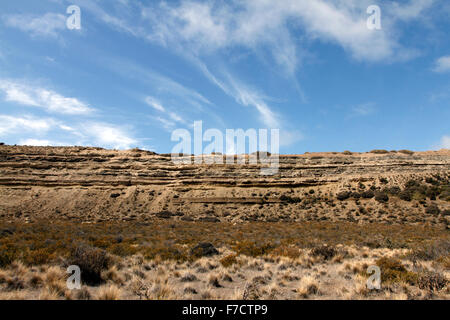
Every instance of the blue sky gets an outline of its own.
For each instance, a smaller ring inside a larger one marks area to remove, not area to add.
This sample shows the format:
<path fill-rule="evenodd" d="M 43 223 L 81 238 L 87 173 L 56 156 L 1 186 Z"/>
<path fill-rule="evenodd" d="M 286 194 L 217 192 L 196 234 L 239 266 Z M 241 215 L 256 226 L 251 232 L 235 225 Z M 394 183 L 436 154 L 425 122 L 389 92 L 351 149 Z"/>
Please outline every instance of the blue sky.
<path fill-rule="evenodd" d="M 168 153 L 176 143 L 171 141 L 171 133 L 178 128 L 192 129 L 194 121 L 202 120 L 204 129 L 280 128 L 280 153 L 294 153 L 322 151 L 367 151 L 376 148 L 426 150 L 450 147 L 450 3 L 445 0 L 411 0 L 407 1 L 345 0 L 162 1 L 100 0 L 16 0 L 0 2 L 0 141 L 10 144 L 45 145 L 83 145 L 122 149 L 138 147 Z M 81 30 L 68 30 L 66 8 L 75 4 L 81 8 Z M 381 9 L 381 31 L 367 28 L 367 7 L 377 4 Z"/>

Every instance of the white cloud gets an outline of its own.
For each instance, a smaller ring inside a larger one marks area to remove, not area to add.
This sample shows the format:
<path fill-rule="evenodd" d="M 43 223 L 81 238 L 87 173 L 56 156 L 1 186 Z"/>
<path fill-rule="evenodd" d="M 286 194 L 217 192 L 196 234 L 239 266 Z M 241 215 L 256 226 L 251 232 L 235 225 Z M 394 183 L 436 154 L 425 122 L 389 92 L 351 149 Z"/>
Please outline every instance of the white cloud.
<path fill-rule="evenodd" d="M 65 146 L 69 145 L 69 144 L 53 141 L 48 140 L 32 139 L 23 139 L 18 142 L 19 145 L 32 146 Z"/>
<path fill-rule="evenodd" d="M 25 32 L 29 32 L 33 36 L 46 36 L 55 37 L 58 35 L 58 31 L 64 30 L 66 27 L 66 21 L 67 17 L 61 14 L 53 13 L 47 13 L 46 15 L 40 16 L 25 14 L 4 15 L 3 20 L 6 25 L 10 27 L 16 28 L 20 30 Z"/>
<path fill-rule="evenodd" d="M 434 69 L 433 69 L 434 71 L 439 73 L 450 72 L 450 55 L 448 56 L 443 56 L 436 60 Z"/>
<path fill-rule="evenodd" d="M 0 135 L 4 135 L 18 133 L 27 132 L 40 133 L 44 133 L 48 131 L 52 128 L 56 121 L 52 119 L 41 118 L 37 118 L 30 116 L 18 116 L 0 115 Z"/>
<path fill-rule="evenodd" d="M 43 146 L 52 145 L 56 146 L 69 145 L 92 145 L 106 148 L 123 149 L 128 149 L 137 146 L 141 141 L 133 137 L 127 128 L 108 123 L 104 123 L 92 122 L 88 123 L 76 122 L 69 125 L 60 120 L 49 118 L 44 118 L 29 116 L 0 115 L 0 137 L 13 139 L 24 145 Z M 63 137 L 65 142 L 58 142 L 54 137 Z"/>
<path fill-rule="evenodd" d="M 7 101 L 14 102 L 23 105 L 43 108 L 50 112 L 66 114 L 78 115 L 91 113 L 93 110 L 86 104 L 75 98 L 64 97 L 62 95 L 51 90 L 14 81 L 4 80 L 0 80 L 0 91 L 3 91 L 5 95 L 4 99 Z"/>
<path fill-rule="evenodd" d="M 95 143 L 102 146 L 117 149 L 129 149 L 137 145 L 138 141 L 134 138 L 124 129 L 110 124 L 100 123 L 92 123 L 83 126 L 83 130 L 86 135 L 89 135 L 90 139 Z"/>
<path fill-rule="evenodd" d="M 440 148 L 449 149 L 450 149 L 450 136 L 446 135 L 441 138 Z"/>

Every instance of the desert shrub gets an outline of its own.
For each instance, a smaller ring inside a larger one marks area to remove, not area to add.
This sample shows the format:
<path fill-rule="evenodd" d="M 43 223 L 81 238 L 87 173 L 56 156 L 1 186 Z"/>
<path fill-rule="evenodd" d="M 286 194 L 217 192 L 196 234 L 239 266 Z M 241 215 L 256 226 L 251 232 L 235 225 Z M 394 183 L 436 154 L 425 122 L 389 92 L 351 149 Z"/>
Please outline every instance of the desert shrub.
<path fill-rule="evenodd" d="M 41 265 L 46 264 L 50 262 L 56 258 L 53 251 L 52 253 L 48 248 L 42 248 L 34 250 L 29 250 L 24 256 L 22 259 L 24 263 L 30 266 L 37 265 Z"/>
<path fill-rule="evenodd" d="M 385 177 L 380 177 L 379 179 L 380 183 L 385 184 L 387 184 L 389 182 L 388 179 L 384 178 Z"/>
<path fill-rule="evenodd" d="M 165 247 L 150 247 L 145 249 L 143 253 L 145 258 L 150 260 L 154 259 L 158 257 L 162 260 L 176 261 L 181 262 L 189 260 L 189 258 L 187 254 L 177 248 L 173 247 L 169 247 L 163 246 Z"/>
<path fill-rule="evenodd" d="M 239 242 L 233 246 L 233 250 L 239 255 L 244 255 L 254 257 L 261 256 L 270 253 L 274 248 L 274 246 L 268 243 L 262 243 L 260 244 L 255 241 L 245 240 Z"/>
<path fill-rule="evenodd" d="M 292 197 L 284 195 L 283 194 L 280 198 L 281 201 L 289 203 L 300 203 L 302 200 L 300 198 L 296 197 Z"/>
<path fill-rule="evenodd" d="M 384 203 L 388 201 L 389 199 L 389 197 L 385 192 L 377 191 L 375 193 L 375 199 L 376 201 Z"/>
<path fill-rule="evenodd" d="M 412 200 L 412 194 L 409 192 L 405 190 L 401 191 L 398 195 L 401 200 L 408 201 L 408 202 Z"/>
<path fill-rule="evenodd" d="M 219 254 L 218 250 L 215 248 L 213 244 L 203 242 L 198 244 L 193 248 L 192 248 L 190 253 L 194 258 L 198 258 L 211 256 Z"/>
<path fill-rule="evenodd" d="M 208 279 L 208 284 L 213 287 L 216 288 L 220 288 L 224 287 L 220 284 L 218 277 L 214 275 L 210 275 Z"/>
<path fill-rule="evenodd" d="M 436 200 L 436 198 L 439 194 L 439 188 L 435 186 L 429 186 L 426 191 L 425 193 L 426 197 L 430 198 L 432 200 Z"/>
<path fill-rule="evenodd" d="M 435 215 L 439 215 L 440 211 L 439 207 L 435 204 L 431 204 L 425 209 L 427 210 L 425 210 L 427 214 Z"/>
<path fill-rule="evenodd" d="M 407 189 L 416 188 L 421 186 L 421 183 L 419 181 L 411 179 L 406 182 L 405 187 Z"/>
<path fill-rule="evenodd" d="M 408 155 L 413 155 L 414 153 L 413 151 L 407 150 L 400 150 L 397 152 Z"/>
<path fill-rule="evenodd" d="M 436 240 L 431 243 L 412 249 L 408 256 L 412 261 L 417 260 L 434 261 L 450 256 L 450 240 Z"/>
<path fill-rule="evenodd" d="M 450 185 L 444 185 L 439 187 L 439 199 L 440 199 L 444 201 L 450 201 Z"/>
<path fill-rule="evenodd" d="M 400 194 L 401 190 L 398 186 L 394 186 L 387 188 L 383 191 L 389 194 L 396 195 Z"/>
<path fill-rule="evenodd" d="M 271 255 L 276 256 L 282 256 L 294 259 L 298 258 L 300 255 L 300 251 L 297 247 L 293 247 L 281 246 L 282 247 L 275 248 L 271 253 Z"/>
<path fill-rule="evenodd" d="M 432 291 L 438 291 L 446 287 L 449 281 L 442 275 L 440 273 L 432 272 L 427 272 L 419 277 L 418 281 L 418 285 L 420 289 Z"/>
<path fill-rule="evenodd" d="M 322 245 L 323 246 L 316 247 L 311 250 L 311 255 L 315 257 L 320 257 L 325 260 L 329 260 L 333 258 L 337 253 L 337 251 L 335 248 L 330 246 Z"/>
<path fill-rule="evenodd" d="M 32 275 L 29 280 L 28 283 L 32 288 L 37 288 L 43 284 L 43 280 L 41 276 L 34 274 L 36 275 Z"/>
<path fill-rule="evenodd" d="M 354 154 L 350 151 L 346 150 L 342 152 L 342 154 L 347 155 L 352 155 Z"/>
<path fill-rule="evenodd" d="M 158 218 L 165 219 L 170 219 L 173 215 L 174 217 L 174 214 L 168 211 L 161 211 L 163 212 L 159 212 L 155 214 Z"/>
<path fill-rule="evenodd" d="M 9 266 L 12 262 L 18 258 L 19 254 L 19 252 L 17 248 L 13 246 L 4 244 L 6 245 L 4 245 L 0 246 L 0 268 L 3 268 Z"/>
<path fill-rule="evenodd" d="M 405 187 L 402 192 L 399 193 L 399 198 L 403 200 L 408 201 L 414 200 L 421 201 L 425 200 L 427 197 L 434 201 L 442 192 L 442 189 L 435 185 L 427 185 L 415 180 L 409 180 L 405 185 Z"/>
<path fill-rule="evenodd" d="M 358 199 L 362 198 L 361 197 L 361 194 L 358 192 L 352 192 L 351 194 L 351 198 Z"/>
<path fill-rule="evenodd" d="M 122 257 L 129 256 L 136 254 L 139 250 L 134 246 L 128 243 L 117 243 L 108 247 L 108 252 Z"/>
<path fill-rule="evenodd" d="M 368 191 L 363 191 L 361 194 L 362 197 L 366 199 L 369 199 L 374 197 L 374 195 L 375 195 L 373 190 L 366 190 Z"/>
<path fill-rule="evenodd" d="M 185 274 L 180 280 L 182 282 L 193 282 L 198 281 L 198 279 L 194 274 L 188 273 L 189 274 Z"/>
<path fill-rule="evenodd" d="M 440 183 L 437 180 L 431 177 L 426 177 L 425 180 L 425 182 L 433 185 L 437 185 Z"/>
<path fill-rule="evenodd" d="M 91 300 L 91 295 L 89 291 L 86 287 L 82 287 L 81 290 L 77 290 L 76 294 L 75 296 L 77 300 Z"/>
<path fill-rule="evenodd" d="M 379 154 L 385 154 L 389 153 L 387 150 L 377 149 L 373 150 L 371 150 L 370 153 Z"/>
<path fill-rule="evenodd" d="M 105 250 L 84 245 L 79 245 L 72 248 L 68 261 L 68 265 L 76 265 L 80 267 L 81 273 L 81 278 L 84 283 L 94 285 L 99 285 L 102 281 L 101 275 L 102 271 L 107 269 L 111 263 L 111 259 L 107 254 Z"/>
<path fill-rule="evenodd" d="M 220 258 L 220 263 L 226 268 L 236 263 L 237 261 L 236 256 L 235 254 L 231 254 L 226 256 L 221 259 Z"/>
<path fill-rule="evenodd" d="M 397 259 L 392 258 L 388 257 L 382 257 L 376 261 L 376 266 L 380 267 L 381 273 L 381 278 L 382 282 L 392 283 L 397 282 L 404 282 L 413 285 L 417 283 L 418 278 L 417 274 L 406 270 L 402 263 Z"/>
<path fill-rule="evenodd" d="M 412 199 L 418 201 L 422 201 L 426 200 L 426 198 L 425 194 L 418 191 L 412 193 Z"/>
<path fill-rule="evenodd" d="M 8 279 L 7 279 L 6 283 L 7 287 L 7 290 L 15 291 L 17 290 L 21 290 L 25 288 L 25 284 L 23 280 L 16 276 L 13 277 Z"/>
<path fill-rule="evenodd" d="M 343 192 L 339 192 L 336 196 L 338 200 L 342 201 L 347 199 L 351 196 L 351 192 L 349 191 L 341 191 Z"/>

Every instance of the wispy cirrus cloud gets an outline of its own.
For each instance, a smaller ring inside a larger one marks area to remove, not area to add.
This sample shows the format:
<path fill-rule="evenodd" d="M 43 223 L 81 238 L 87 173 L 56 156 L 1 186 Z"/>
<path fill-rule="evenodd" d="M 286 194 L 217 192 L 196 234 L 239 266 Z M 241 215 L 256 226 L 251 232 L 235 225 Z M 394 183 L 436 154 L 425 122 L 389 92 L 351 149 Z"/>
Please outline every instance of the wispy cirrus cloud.
<path fill-rule="evenodd" d="M 174 46 L 184 50 L 188 48 L 197 55 L 206 54 L 232 47 L 245 47 L 258 51 L 264 46 L 270 49 L 277 64 L 285 67 L 288 72 L 294 72 L 301 60 L 301 50 L 303 42 L 299 42 L 299 37 L 293 34 L 293 29 L 313 40 L 334 43 L 342 47 L 358 60 L 373 61 L 383 61 L 387 59 L 404 58 L 411 55 L 408 49 L 401 46 L 398 37 L 399 32 L 393 32 L 397 22 L 417 19 L 422 12 L 433 5 L 433 0 L 412 0 L 407 3 L 394 2 L 387 4 L 383 14 L 384 29 L 375 31 L 367 29 L 366 22 L 368 17 L 366 10 L 373 0 L 352 1 L 304 0 L 284 0 L 276 1 L 256 0 L 244 2 L 239 1 L 221 2 L 182 1 L 173 5 L 163 2 L 142 10 L 142 14 L 150 23 L 147 39 L 157 42 L 165 46 Z"/>
<path fill-rule="evenodd" d="M 177 113 L 173 111 L 168 110 L 168 108 L 162 105 L 162 104 L 158 99 L 149 96 L 145 98 L 145 103 L 154 109 L 165 116 L 160 115 L 153 118 L 162 124 L 165 129 L 170 130 L 174 128 L 178 124 L 186 124 L 186 121 Z"/>
<path fill-rule="evenodd" d="M 404 21 L 415 19 L 420 16 L 423 12 L 433 6 L 438 1 L 434 0 L 413 0 L 406 3 L 400 3 L 395 1 L 387 3 L 387 11 L 391 13 L 396 19 Z"/>
<path fill-rule="evenodd" d="M 256 115 L 266 128 L 276 129 L 280 129 L 280 141 L 282 145 L 289 145 L 303 139 L 303 135 L 300 131 L 291 129 L 289 123 L 283 119 L 283 117 L 273 110 L 268 101 L 272 99 L 252 88 L 235 77 L 225 70 L 220 78 L 209 70 L 207 66 L 197 59 L 196 63 L 208 79 L 225 93 L 234 99 L 241 106 L 254 108 Z"/>
<path fill-rule="evenodd" d="M 13 102 L 21 105 L 42 108 L 51 113 L 55 113 L 75 115 L 80 115 L 92 113 L 94 110 L 85 103 L 76 98 L 70 97 L 66 97 L 52 90 L 33 85 L 20 81 L 0 79 L 0 92 L 4 92 L 4 101 Z"/>
<path fill-rule="evenodd" d="M 368 16 L 366 11 L 368 6 L 378 3 L 371 0 L 350 1 L 346 0 L 289 0 L 269 1 L 265 0 L 216 2 L 212 1 L 184 0 L 177 2 L 158 1 L 149 5 L 135 2 L 122 1 L 110 11 L 99 5 L 100 1 L 75 0 L 76 4 L 82 6 L 101 21 L 115 30 L 168 47 L 175 48 L 179 53 L 197 56 L 206 56 L 232 48 L 247 48 L 259 55 L 266 50 L 271 53 L 274 62 L 283 68 L 287 74 L 293 75 L 302 62 L 304 53 L 313 41 L 332 43 L 342 47 L 356 60 L 382 62 L 395 59 L 407 59 L 412 57 L 418 52 L 401 44 L 401 30 L 396 26 L 401 22 L 409 22 L 420 18 L 423 12 L 434 6 L 436 0 L 411 0 L 407 2 L 394 1 L 380 4 L 383 8 L 383 29 L 375 31 L 368 29 L 366 25 Z"/>
<path fill-rule="evenodd" d="M 2 19 L 4 23 L 7 27 L 15 28 L 28 33 L 32 36 L 51 37 L 57 37 L 59 32 L 66 28 L 66 21 L 67 17 L 62 14 L 56 13 L 47 13 L 40 16 L 39 15 L 23 14 L 17 14 L 3 15 Z"/>
<path fill-rule="evenodd" d="M 433 70 L 434 72 L 441 73 L 450 72 L 450 55 L 446 56 L 445 56 L 438 58 L 435 62 L 435 64 Z"/>
<path fill-rule="evenodd" d="M 351 116 L 367 116 L 373 114 L 376 110 L 375 105 L 376 104 L 372 102 L 368 102 L 356 106 L 352 108 Z"/>
<path fill-rule="evenodd" d="M 106 67 L 108 69 L 125 78 L 134 80 L 152 87 L 153 91 L 158 95 L 168 95 L 176 97 L 186 105 L 192 106 L 198 109 L 202 109 L 203 106 L 212 105 L 211 101 L 199 92 L 169 77 L 151 69 L 143 66 L 133 61 L 124 58 L 110 57 L 103 56 L 103 57 L 97 61 Z"/>
<path fill-rule="evenodd" d="M 165 108 L 162 106 L 161 102 L 156 99 L 157 98 L 152 97 L 148 96 L 150 97 L 146 97 L 145 100 L 146 104 L 147 104 L 156 110 L 161 112 L 165 112 Z"/>

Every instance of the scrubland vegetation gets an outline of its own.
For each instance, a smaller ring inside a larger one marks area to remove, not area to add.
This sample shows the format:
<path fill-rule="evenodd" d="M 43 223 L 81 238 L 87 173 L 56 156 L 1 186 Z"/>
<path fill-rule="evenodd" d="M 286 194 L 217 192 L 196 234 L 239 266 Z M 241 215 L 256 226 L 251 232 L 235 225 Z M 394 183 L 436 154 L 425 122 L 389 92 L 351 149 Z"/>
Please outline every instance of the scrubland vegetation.
<path fill-rule="evenodd" d="M 260 177 L 260 167 L 249 165 L 174 166 L 168 156 L 134 150 L 117 151 L 88 148 L 36 148 L 5 146 L 0 187 L 0 299 L 334 299 L 450 299 L 450 174 L 448 167 L 450 152 L 444 151 L 425 152 L 374 150 L 368 153 L 344 152 L 281 156 L 279 174 L 272 177 Z M 81 269 L 82 289 L 69 290 L 66 284 L 68 278 L 67 267 L 75 265 Z M 375 266 L 381 269 L 381 289 L 372 290 L 366 285 Z"/>
<path fill-rule="evenodd" d="M 309 222 L 300 224 L 290 223 L 257 223 L 234 225 L 223 223 L 173 222 L 164 220 L 152 223 L 98 224 L 51 223 L 47 221 L 31 224 L 0 224 L 0 299 L 448 299 L 450 295 L 448 281 L 450 274 L 450 232 L 441 228 L 378 224 L 358 225 L 354 223 Z M 82 290 L 69 290 L 66 285 L 66 267 L 77 264 L 82 269 Z M 378 265 L 382 272 L 382 290 L 368 290 L 366 283 L 368 277 L 367 268 L 371 265 Z"/>

